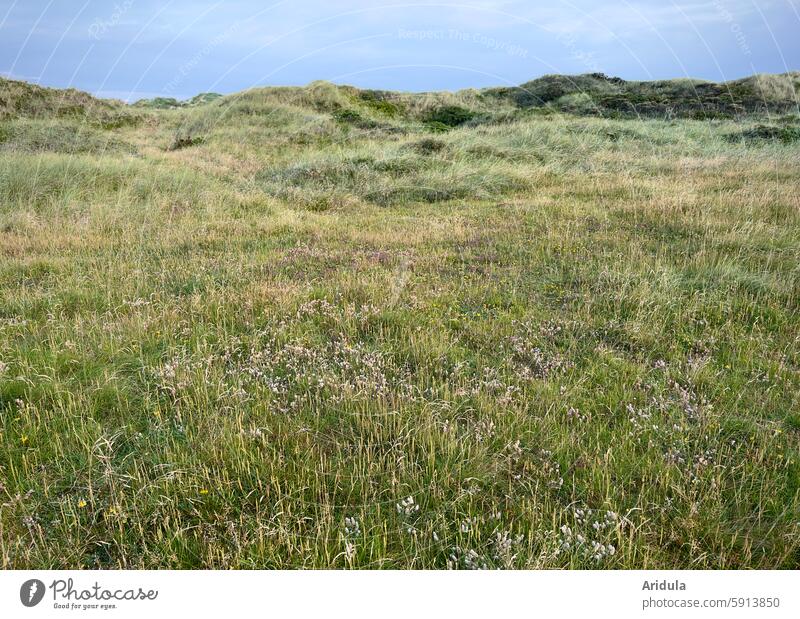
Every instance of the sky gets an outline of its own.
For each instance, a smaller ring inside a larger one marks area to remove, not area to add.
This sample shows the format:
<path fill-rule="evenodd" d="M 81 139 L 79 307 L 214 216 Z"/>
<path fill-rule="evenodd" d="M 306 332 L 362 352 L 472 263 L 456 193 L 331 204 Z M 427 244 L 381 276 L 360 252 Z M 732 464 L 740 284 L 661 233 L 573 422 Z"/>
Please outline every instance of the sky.
<path fill-rule="evenodd" d="M 383 0 L 0 0 L 0 75 L 55 87 L 74 87 L 97 95 L 128 100 L 157 96 L 187 98 L 204 91 L 227 93 L 264 85 L 301 85 L 317 80 L 404 91 L 448 90 L 519 84 L 548 73 L 574 74 L 600 72 L 629 79 L 660 79 L 686 77 L 722 81 L 759 73 L 779 73 L 800 68 L 800 0 L 621 0 L 554 0 L 546 2 L 508 0 L 418 1 Z"/>

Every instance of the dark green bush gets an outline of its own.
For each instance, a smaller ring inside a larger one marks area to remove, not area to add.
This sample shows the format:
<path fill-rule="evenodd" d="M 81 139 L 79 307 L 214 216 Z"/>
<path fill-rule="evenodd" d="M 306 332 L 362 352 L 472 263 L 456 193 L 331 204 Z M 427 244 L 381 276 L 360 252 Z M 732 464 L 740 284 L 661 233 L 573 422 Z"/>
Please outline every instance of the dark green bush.
<path fill-rule="evenodd" d="M 338 122 L 345 125 L 350 125 L 364 129 L 369 129 L 378 126 L 378 123 L 370 119 L 366 118 L 358 111 L 349 109 L 341 109 L 334 112 L 333 115 L 334 119 Z"/>
<path fill-rule="evenodd" d="M 454 127 L 462 125 L 476 117 L 478 115 L 471 110 L 454 105 L 449 105 L 429 111 L 425 117 L 425 121 L 429 124 L 434 123 L 439 123 L 448 127 Z"/>
<path fill-rule="evenodd" d="M 729 118 L 730 115 L 719 110 L 713 109 L 699 109 L 691 112 L 690 117 L 695 120 L 719 120 Z"/>
<path fill-rule="evenodd" d="M 440 140 L 433 138 L 426 138 L 412 144 L 411 148 L 419 154 L 427 155 L 439 152 L 446 148 L 446 143 Z"/>
<path fill-rule="evenodd" d="M 177 109 L 183 107 L 183 103 L 174 98 L 168 97 L 158 97 L 151 99 L 143 99 L 138 101 L 133 104 L 136 107 L 140 107 L 156 109 Z"/>
<path fill-rule="evenodd" d="M 184 135 L 176 135 L 168 148 L 169 151 L 175 151 L 190 147 L 199 145 L 205 142 L 205 138 L 200 136 Z"/>
<path fill-rule="evenodd" d="M 425 123 L 427 129 L 434 133 L 443 133 L 449 131 L 452 127 L 448 125 L 441 122 L 435 121 L 430 121 Z"/>
<path fill-rule="evenodd" d="M 743 131 L 727 135 L 728 140 L 734 142 L 741 140 L 750 141 L 779 141 L 783 143 L 791 143 L 800 140 L 800 127 L 796 126 L 782 126 L 758 125 L 754 127 Z"/>
<path fill-rule="evenodd" d="M 366 90 L 359 93 L 359 99 L 371 109 L 389 118 L 393 118 L 399 115 L 401 111 L 400 107 L 395 103 L 387 99 L 388 94 L 381 91 Z"/>
<path fill-rule="evenodd" d="M 110 114 L 100 118 L 97 124 L 101 128 L 105 130 L 110 130 L 128 127 L 136 127 L 142 122 L 143 117 L 137 114 L 123 113 L 119 113 L 117 114 Z"/>

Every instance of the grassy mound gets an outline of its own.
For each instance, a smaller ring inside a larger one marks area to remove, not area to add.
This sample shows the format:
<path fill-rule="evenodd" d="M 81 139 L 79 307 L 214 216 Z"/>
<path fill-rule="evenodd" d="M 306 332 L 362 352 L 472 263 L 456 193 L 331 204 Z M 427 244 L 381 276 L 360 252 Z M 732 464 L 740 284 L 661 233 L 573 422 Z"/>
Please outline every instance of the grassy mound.
<path fill-rule="evenodd" d="M 223 95 L 216 93 L 201 93 L 187 100 L 183 101 L 177 99 L 173 97 L 158 97 L 150 99 L 142 99 L 134 103 L 133 106 L 139 108 L 164 110 L 188 108 L 206 105 L 220 99 Z"/>
<path fill-rule="evenodd" d="M 800 73 L 788 73 L 781 75 L 760 75 L 724 83 L 717 83 L 685 79 L 647 82 L 628 81 L 599 74 L 573 76 L 555 75 L 542 77 L 514 88 L 490 89 L 484 92 L 487 96 L 512 101 L 520 108 L 552 106 L 562 107 L 566 97 L 582 97 L 586 104 L 566 111 L 603 116 L 635 116 L 713 118 L 766 113 L 783 114 L 797 111 L 800 89 Z"/>
<path fill-rule="evenodd" d="M 126 106 L 123 102 L 98 99 L 86 93 L 73 89 L 62 90 L 46 88 L 24 82 L 0 78 L 0 120 L 17 117 L 36 118 L 62 118 L 111 119 L 117 114 L 124 111 Z"/>

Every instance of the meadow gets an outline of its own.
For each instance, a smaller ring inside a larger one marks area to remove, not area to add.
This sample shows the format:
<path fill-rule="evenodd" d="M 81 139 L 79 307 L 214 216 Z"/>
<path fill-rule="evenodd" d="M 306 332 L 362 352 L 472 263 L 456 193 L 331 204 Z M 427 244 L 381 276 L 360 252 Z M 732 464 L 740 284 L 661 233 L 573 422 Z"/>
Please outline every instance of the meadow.
<path fill-rule="evenodd" d="M 262 88 L 224 97 L 203 96 L 187 104 L 163 100 L 130 105 L 0 79 L 0 568 L 58 568 L 729 569 L 800 568 L 800 122 L 797 109 L 798 73 L 721 86 L 687 82 L 622 85 L 607 77 L 551 78 L 513 89 L 417 94 L 365 91 L 318 82 L 303 88 Z"/>

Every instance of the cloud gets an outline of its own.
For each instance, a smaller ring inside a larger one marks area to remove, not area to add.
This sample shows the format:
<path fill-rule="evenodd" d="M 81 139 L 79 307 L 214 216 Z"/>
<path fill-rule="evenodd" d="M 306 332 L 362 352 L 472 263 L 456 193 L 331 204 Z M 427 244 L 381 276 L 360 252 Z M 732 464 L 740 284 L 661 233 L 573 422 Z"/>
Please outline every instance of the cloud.
<path fill-rule="evenodd" d="M 744 20 L 756 12 L 757 8 L 747 0 L 716 0 L 709 2 L 695 2 L 671 3 L 639 1 L 635 2 L 624 1 L 619 3 L 593 4 L 585 9 L 565 2 L 564 7 L 571 6 L 571 9 L 564 10 L 553 8 L 541 11 L 538 16 L 543 19 L 542 24 L 548 31 L 558 35 L 578 35 L 596 40 L 606 41 L 618 38 L 629 38 L 647 32 L 672 30 L 676 28 L 700 27 L 709 25 L 730 23 L 731 19 Z M 767 2 L 765 7 L 773 3 Z"/>
<path fill-rule="evenodd" d="M 467 70 L 495 81 L 501 73 L 511 81 L 526 81 L 540 72 L 586 72 L 596 65 L 599 70 L 631 78 L 668 77 L 688 72 L 713 79 L 723 73 L 743 75 L 754 71 L 785 70 L 780 52 L 788 59 L 798 58 L 797 10 L 784 0 L 557 0 L 551 2 L 524 0 L 193 0 L 93 0 L 81 14 L 82 3 L 52 3 L 48 0 L 25 0 L 9 11 L 0 36 L 0 57 L 10 59 L 4 68 L 26 76 L 41 74 L 43 82 L 61 86 L 68 82 L 85 89 L 155 91 L 166 88 L 190 94 L 216 85 L 228 92 L 258 83 L 301 83 L 334 75 L 361 75 L 375 84 L 405 89 L 460 87 L 489 81 L 465 74 Z M 438 41 L 399 38 L 398 31 L 443 31 L 446 35 Z M 742 56 L 737 37 L 746 39 L 752 55 Z M 93 38 L 89 29 L 97 22 L 104 24 Z M 125 11 L 114 8 L 130 1 Z M 234 35 L 225 36 L 235 24 Z M 20 62 L 10 67 L 17 54 Z"/>

